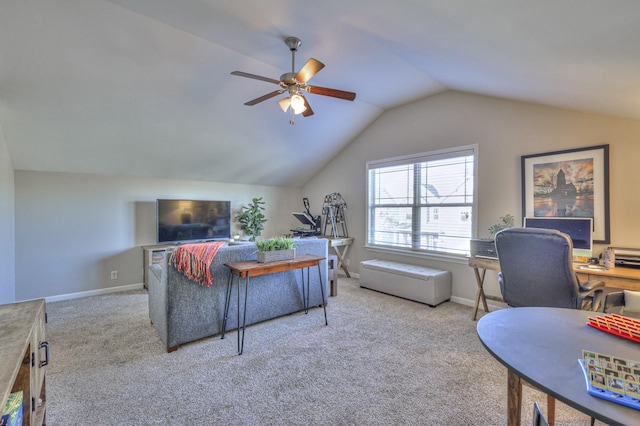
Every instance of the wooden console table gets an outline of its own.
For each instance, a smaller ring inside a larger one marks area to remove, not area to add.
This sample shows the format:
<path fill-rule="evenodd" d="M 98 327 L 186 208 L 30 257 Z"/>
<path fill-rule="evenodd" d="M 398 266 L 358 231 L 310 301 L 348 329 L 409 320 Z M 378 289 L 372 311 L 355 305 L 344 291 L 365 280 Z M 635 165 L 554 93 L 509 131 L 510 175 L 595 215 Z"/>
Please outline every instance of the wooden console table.
<path fill-rule="evenodd" d="M 326 259 L 325 257 L 306 254 L 296 256 L 295 259 L 265 263 L 259 263 L 256 261 L 248 261 L 230 262 L 225 264 L 230 270 L 230 274 L 226 291 L 223 323 L 221 339 L 224 339 L 228 316 L 233 278 L 237 276 L 237 291 L 238 307 L 237 311 L 238 337 L 238 354 L 241 355 L 243 351 L 247 306 L 247 297 L 250 277 L 254 277 L 288 271 L 301 269 L 302 273 L 303 304 L 305 313 L 308 313 L 309 307 L 309 287 L 310 281 L 309 272 L 309 268 L 314 266 L 318 268 L 319 281 L 323 303 L 325 325 L 328 325 L 324 292 L 324 288 L 320 266 L 320 262 Z M 240 321 L 240 278 L 245 278 L 245 288 L 243 317 L 242 324 Z M 305 267 L 307 271 L 306 284 L 306 290 L 305 287 L 304 271 Z"/>
<path fill-rule="evenodd" d="M 606 270 L 586 269 L 578 269 L 582 264 L 574 264 L 575 271 L 580 282 L 584 282 L 595 279 L 603 281 L 606 287 L 638 291 L 640 288 L 640 269 L 624 267 L 618 267 Z M 485 296 L 483 287 L 486 271 L 491 270 L 500 271 L 499 261 L 494 259 L 475 257 L 469 257 L 468 262 L 469 266 L 473 268 L 478 288 L 472 320 L 476 320 L 478 310 L 480 301 L 482 301 L 485 312 L 489 312 L 486 298 L 502 301 L 500 298 Z"/>

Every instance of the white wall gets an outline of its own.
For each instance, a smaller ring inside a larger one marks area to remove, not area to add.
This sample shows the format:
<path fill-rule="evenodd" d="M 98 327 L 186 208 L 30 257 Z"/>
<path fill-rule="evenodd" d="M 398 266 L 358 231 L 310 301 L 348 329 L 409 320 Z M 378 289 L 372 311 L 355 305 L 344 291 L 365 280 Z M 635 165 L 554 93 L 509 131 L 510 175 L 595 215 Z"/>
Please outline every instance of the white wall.
<path fill-rule="evenodd" d="M 15 233 L 14 228 L 15 224 L 14 207 L 14 172 L 11 159 L 3 136 L 2 128 L 0 126 L 0 304 L 15 302 Z"/>
<path fill-rule="evenodd" d="M 460 92 L 449 91 L 385 112 L 317 175 L 302 188 L 303 193 L 315 194 L 311 202 L 322 203 L 322 194 L 340 191 L 347 203 L 347 226 L 355 241 L 350 253 L 351 270 L 358 273 L 360 261 L 376 258 L 401 261 L 402 257 L 364 249 L 366 208 L 365 175 L 366 161 L 470 144 L 479 144 L 478 167 L 478 237 L 489 237 L 487 229 L 507 212 L 521 218 L 521 182 L 520 159 L 524 155 L 606 144 L 610 144 L 611 246 L 640 248 L 640 223 L 637 218 L 640 207 L 640 166 L 640 120 L 614 118 Z M 475 300 L 476 286 L 472 271 L 466 264 L 446 263 L 412 258 L 404 261 L 432 267 L 451 270 L 453 274 L 453 296 Z M 489 295 L 500 295 L 495 275 L 489 272 L 486 289 Z M 604 247 L 597 247 L 598 253 Z"/>
<path fill-rule="evenodd" d="M 299 188 L 239 185 L 194 181 L 185 181 L 102 175 L 15 171 L 15 264 L 16 300 L 63 295 L 142 283 L 143 265 L 142 245 L 156 244 L 155 199 L 163 198 L 230 200 L 233 214 L 254 197 L 264 197 L 267 220 L 263 237 L 283 234 L 300 224 L 290 213 L 303 208 Z M 118 270 L 118 279 L 110 280 L 110 272 Z"/>

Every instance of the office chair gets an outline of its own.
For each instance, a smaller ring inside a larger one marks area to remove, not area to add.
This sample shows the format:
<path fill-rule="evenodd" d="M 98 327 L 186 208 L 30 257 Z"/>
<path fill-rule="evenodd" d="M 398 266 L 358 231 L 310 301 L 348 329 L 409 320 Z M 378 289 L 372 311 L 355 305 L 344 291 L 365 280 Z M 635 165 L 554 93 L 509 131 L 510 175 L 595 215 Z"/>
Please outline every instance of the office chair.
<path fill-rule="evenodd" d="M 556 230 L 533 228 L 506 228 L 495 235 L 495 244 L 501 271 L 498 276 L 501 292 L 505 303 L 513 307 L 551 307 L 580 309 L 597 311 L 600 307 L 605 283 L 594 279 L 581 285 L 573 268 L 572 256 L 573 246 L 571 238 L 567 235 Z M 547 394 L 549 425 L 555 423 L 555 399 Z M 543 424 L 548 424 L 545 419 Z"/>
<path fill-rule="evenodd" d="M 513 307 L 548 307 L 569 308 L 596 311 L 600 308 L 603 296 L 604 282 L 599 280 L 591 280 L 581 285 L 573 269 L 572 256 L 573 245 L 569 236 L 556 230 L 531 228 L 506 228 L 495 235 L 495 243 L 501 271 L 498 276 L 501 292 L 505 303 Z"/>
<path fill-rule="evenodd" d="M 632 317 L 636 319 L 640 319 L 640 292 L 625 290 L 624 291 L 612 292 L 605 295 L 603 312 L 609 314 L 617 314 Z"/>
<path fill-rule="evenodd" d="M 542 413 L 540 408 L 537 402 L 534 402 L 533 413 L 533 426 L 549 426 L 549 424 Z"/>

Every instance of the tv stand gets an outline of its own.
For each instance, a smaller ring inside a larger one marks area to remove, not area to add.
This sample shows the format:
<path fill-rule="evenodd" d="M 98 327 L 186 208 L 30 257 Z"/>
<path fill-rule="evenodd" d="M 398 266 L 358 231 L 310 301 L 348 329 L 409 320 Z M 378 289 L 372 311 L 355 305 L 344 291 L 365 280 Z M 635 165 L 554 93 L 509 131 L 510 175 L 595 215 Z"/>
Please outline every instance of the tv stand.
<path fill-rule="evenodd" d="M 168 247 L 174 246 L 177 244 L 159 244 L 153 245 L 142 246 L 143 254 L 143 280 L 144 288 L 148 290 L 149 276 L 149 267 L 154 264 L 161 264 L 164 258 L 165 252 Z"/>
<path fill-rule="evenodd" d="M 144 288 L 148 290 L 149 276 L 149 267 L 154 264 L 161 264 L 163 260 L 167 247 L 174 247 L 186 244 L 202 244 L 217 241 L 223 241 L 220 239 L 209 239 L 207 240 L 187 241 L 187 242 L 146 245 L 141 247 L 143 251 L 143 280 Z"/>

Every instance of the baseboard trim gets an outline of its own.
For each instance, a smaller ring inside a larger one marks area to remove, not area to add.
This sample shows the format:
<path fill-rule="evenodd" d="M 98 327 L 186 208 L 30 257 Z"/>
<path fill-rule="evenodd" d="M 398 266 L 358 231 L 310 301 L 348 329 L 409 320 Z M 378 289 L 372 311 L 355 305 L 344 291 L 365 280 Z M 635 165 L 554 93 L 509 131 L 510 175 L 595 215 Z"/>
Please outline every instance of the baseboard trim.
<path fill-rule="evenodd" d="M 101 295 L 118 292 L 143 289 L 145 284 L 140 283 L 138 284 L 134 284 L 95 290 L 86 291 L 74 293 L 53 296 L 45 297 L 45 301 L 48 303 L 53 302 L 87 297 L 92 296 Z"/>
<path fill-rule="evenodd" d="M 351 278 L 359 279 L 359 275 L 358 273 L 350 272 Z M 338 272 L 338 275 L 342 277 L 347 278 L 345 273 L 341 268 Z"/>
<path fill-rule="evenodd" d="M 472 300 L 455 296 L 452 296 L 450 301 L 463 305 L 473 307 L 475 306 L 475 300 Z M 508 306 L 505 304 L 497 301 L 487 300 L 487 302 L 490 312 L 494 310 L 506 308 Z M 484 312 L 484 309 L 481 302 L 477 312 Z"/>

